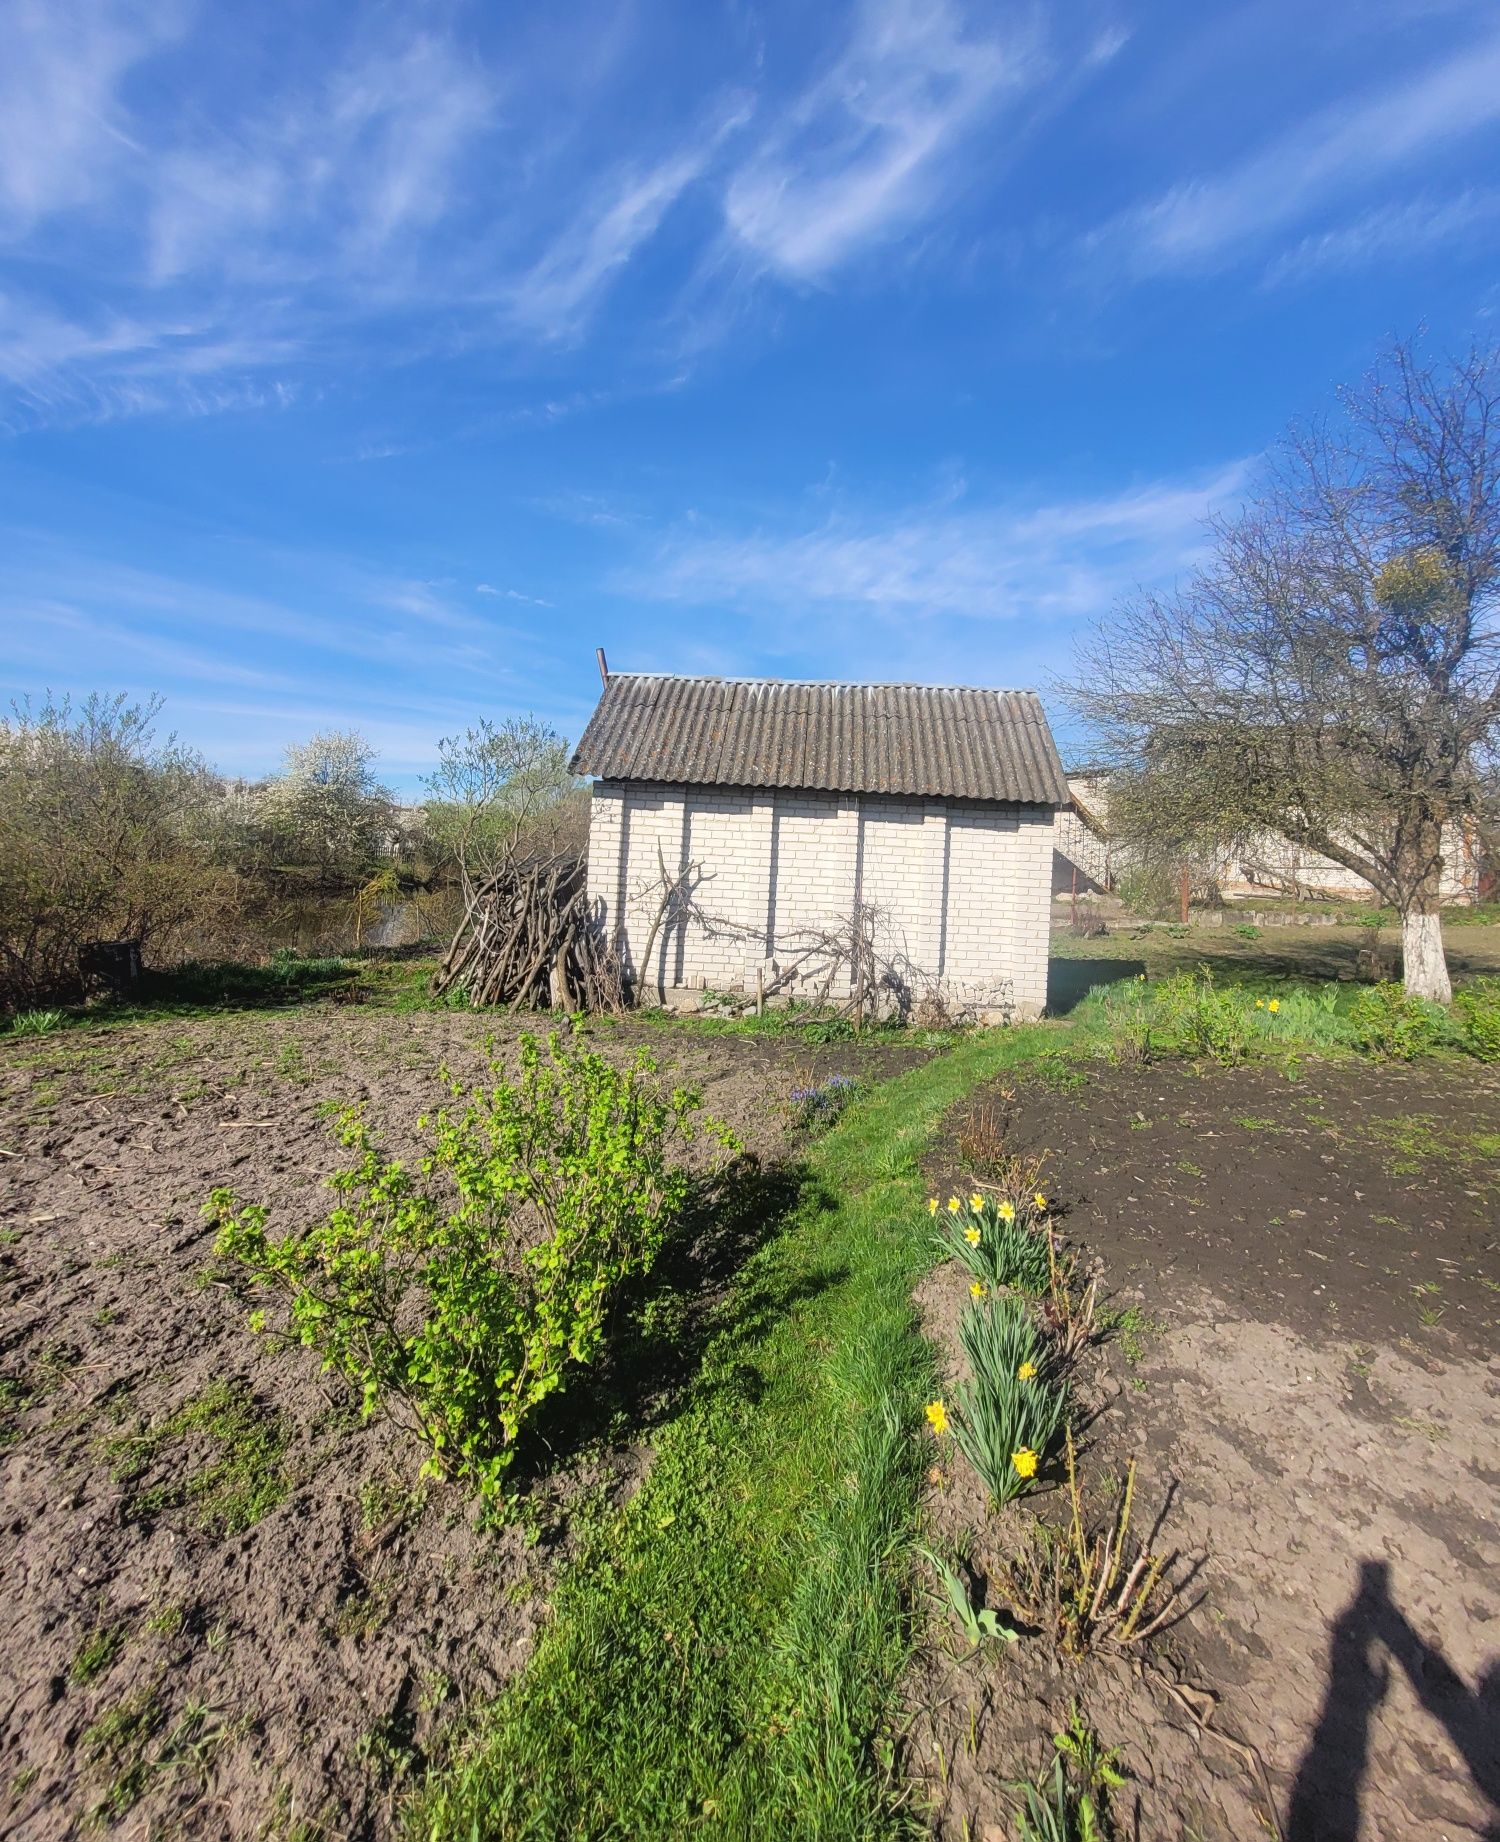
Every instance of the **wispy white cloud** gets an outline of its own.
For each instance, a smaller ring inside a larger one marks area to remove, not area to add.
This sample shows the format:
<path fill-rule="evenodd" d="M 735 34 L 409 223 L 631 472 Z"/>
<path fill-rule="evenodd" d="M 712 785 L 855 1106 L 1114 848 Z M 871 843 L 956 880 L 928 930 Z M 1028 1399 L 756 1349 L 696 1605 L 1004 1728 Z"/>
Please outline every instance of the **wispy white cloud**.
<path fill-rule="evenodd" d="M 246 65 L 254 65 L 255 16 L 221 19 L 210 46 L 191 38 L 205 22 L 184 0 L 12 0 L 0 69 L 0 240 L 24 259 L 0 312 L 0 376 L 13 386 L 13 421 L 88 419 L 169 407 L 191 413 L 281 400 L 301 369 L 340 348 L 346 329 L 472 297 L 493 283 L 482 271 L 486 227 L 476 180 L 479 155 L 496 131 L 505 77 L 448 36 L 388 15 L 348 16 L 340 39 L 300 58 L 282 58 L 267 81 L 245 85 L 222 69 L 243 35 Z M 188 76 L 152 85 L 158 57 L 188 58 L 193 44 L 201 55 Z M 48 295 L 45 282 L 71 272 L 74 285 Z"/>
<path fill-rule="evenodd" d="M 722 103 L 716 120 L 688 144 L 642 170 L 630 167 L 612 177 L 602 204 L 591 199 L 510 291 L 510 309 L 517 322 L 551 339 L 574 335 L 614 276 L 657 231 L 665 217 L 690 185 L 702 177 L 722 142 L 744 123 L 750 110 L 743 98 L 729 97 Z"/>
<path fill-rule="evenodd" d="M 896 512 L 837 510 L 807 528 L 744 532 L 694 525 L 672 532 L 651 557 L 623 580 L 633 591 L 707 607 L 747 612 L 799 626 L 844 616 L 902 626 L 945 627 L 954 618 L 991 623 L 1063 622 L 1104 613 L 1119 596 L 1170 578 L 1201 553 L 1205 515 L 1242 488 L 1249 464 L 1235 461 L 1202 478 L 1160 481 L 1114 495 L 1027 505 L 944 500 Z"/>
<path fill-rule="evenodd" d="M 477 359 L 519 396 L 457 415 L 548 424 L 646 389 L 674 387 L 706 348 L 764 332 L 793 291 L 831 282 L 873 251 L 944 261 L 972 287 L 989 250 L 1077 243 L 1076 196 L 1007 195 L 1006 169 L 1126 45 L 1112 0 L 1047 7 L 1039 0 L 846 0 L 763 42 L 748 16 L 693 43 L 687 82 L 637 11 L 601 3 L 584 26 L 532 30 L 501 8 L 207 9 L 190 0 L 0 0 L 0 243 L 14 259 L 0 299 L 0 427 L 276 406 L 316 395 L 328 377 Z M 1436 207 L 1425 227 L 1390 199 L 1391 180 L 1500 119 L 1500 37 L 1455 54 L 1449 25 L 1446 57 L 1391 87 L 1328 109 L 1228 165 L 1208 165 L 1097 229 L 1083 247 L 1110 283 L 1217 270 L 1252 253 L 1278 282 L 1412 245 L 1430 248 L 1491 224 L 1485 194 L 1428 186 Z M 446 437 L 429 426 L 415 440 L 375 419 L 362 458 L 390 456 Z M 608 371 L 568 373 L 584 339 L 594 338 Z M 983 193 L 994 206 L 980 227 L 972 204 Z"/>
<path fill-rule="evenodd" d="M 0 239 L 21 236 L 47 214 L 87 206 L 99 195 L 102 174 L 112 173 L 135 144 L 118 94 L 123 81 L 142 60 L 178 39 L 188 24 L 188 8 L 171 0 L 101 7 L 86 0 L 10 0 L 3 22 L 4 55 L 0 59 Z"/>
<path fill-rule="evenodd" d="M 0 378 L 12 385 L 12 424 L 116 416 L 172 406 L 192 413 L 266 402 L 358 354 L 398 360 L 487 346 L 529 353 L 578 341 L 597 323 L 606 300 L 682 209 L 683 234 L 655 278 L 657 309 L 643 316 L 637 338 L 651 375 L 739 324 L 736 299 L 760 275 L 802 282 L 949 210 L 976 130 L 1051 74 L 1038 0 L 1018 0 L 1001 25 L 963 0 L 857 0 L 834 25 L 838 47 L 813 71 L 723 56 L 690 107 L 645 108 L 632 85 L 659 56 L 638 26 L 609 28 L 610 54 L 555 66 L 567 35 L 533 36 L 460 9 L 420 16 L 382 9 L 321 15 L 286 56 L 287 25 L 251 12 L 215 22 L 186 0 L 12 0 L 0 86 L 0 240 L 23 258 L 0 312 Z M 598 401 L 598 389 L 571 389 L 546 400 L 545 419 Z M 1097 35 L 1074 66 L 1106 59 L 1119 41 Z M 70 272 L 80 284 L 49 293 L 47 279 Z"/>
<path fill-rule="evenodd" d="M 436 36 L 420 33 L 408 39 L 380 40 L 351 50 L 346 61 L 276 100 L 272 107 L 213 134 L 201 133 L 155 162 L 147 252 L 148 277 L 158 285 L 206 268 L 261 283 L 375 280 L 383 292 L 407 285 L 420 236 L 457 206 L 462 164 L 493 119 L 497 82 Z"/>
<path fill-rule="evenodd" d="M 485 596 L 503 598 L 531 605 L 547 608 L 553 607 L 555 603 L 543 598 L 525 594 L 513 588 L 499 589 L 487 583 L 478 583 L 475 589 L 476 593 Z"/>
<path fill-rule="evenodd" d="M 1323 111 L 1214 176 L 1183 181 L 1148 203 L 1129 209 L 1086 240 L 1086 250 L 1103 265 L 1126 275 L 1213 271 L 1262 252 L 1268 240 L 1326 213 L 1343 210 L 1378 182 L 1436 156 L 1476 132 L 1500 121 L 1500 37 L 1490 37 L 1373 95 L 1364 95 Z"/>
<path fill-rule="evenodd" d="M 775 270 L 798 279 L 819 278 L 857 251 L 885 239 L 930 205 L 965 134 L 1002 101 L 1036 84 L 1045 69 L 1039 33 L 1017 13 L 1003 36 L 972 34 L 948 0 L 864 0 L 851 40 L 837 62 L 786 110 L 727 181 L 723 208 L 732 237 Z"/>
<path fill-rule="evenodd" d="M 294 650 L 301 656 L 324 655 L 324 670 L 335 660 L 354 660 L 386 671 L 443 669 L 494 683 L 514 679 L 517 633 L 451 600 L 435 584 L 380 574 L 339 559 L 310 554 L 257 558 L 296 585 L 283 597 L 223 587 L 213 577 L 144 568 L 21 532 L 8 532 L 0 572 L 0 630 L 35 630 L 60 617 L 117 626 L 121 633 L 176 646 L 212 629 L 224 650 L 231 635 L 241 653 L 255 645 Z"/>
<path fill-rule="evenodd" d="M 1300 282 L 1321 274 L 1362 270 L 1381 263 L 1403 264 L 1445 245 L 1479 237 L 1492 238 L 1500 223 L 1500 191 L 1467 190 L 1452 198 L 1422 198 L 1370 209 L 1344 225 L 1303 238 L 1268 264 L 1262 281 L 1267 288 Z"/>
<path fill-rule="evenodd" d="M 287 404 L 297 392 L 295 383 L 272 372 L 299 356 L 296 340 L 245 324 L 235 331 L 166 311 L 154 322 L 140 315 L 105 308 L 86 321 L 16 294 L 0 294 L 0 380 L 13 386 L 12 408 L 0 411 L 0 427 L 23 427 L 35 422 L 98 421 L 168 409 L 187 416 Z"/>

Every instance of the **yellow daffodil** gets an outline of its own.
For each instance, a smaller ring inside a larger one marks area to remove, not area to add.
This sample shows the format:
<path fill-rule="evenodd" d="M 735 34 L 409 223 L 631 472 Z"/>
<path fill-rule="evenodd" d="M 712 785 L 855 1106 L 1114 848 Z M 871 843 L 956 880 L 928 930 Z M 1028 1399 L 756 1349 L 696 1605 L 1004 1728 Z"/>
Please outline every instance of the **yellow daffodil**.
<path fill-rule="evenodd" d="M 1265 999 L 1255 999 L 1255 1008 L 1260 1009 L 1266 1009 Z"/>
<path fill-rule="evenodd" d="M 939 1202 L 937 1197 L 929 1198 L 928 1207 L 930 1215 L 935 1216 L 939 1209 Z"/>
<path fill-rule="evenodd" d="M 956 1214 L 961 1211 L 961 1205 L 959 1199 L 955 1196 L 949 1198 L 947 1206 L 949 1211 Z"/>
<path fill-rule="evenodd" d="M 1280 1008 L 1279 1000 L 1272 999 L 1267 1006 L 1268 1010 L 1272 1013 L 1278 1012 Z"/>
<path fill-rule="evenodd" d="M 975 1212 L 982 1212 L 984 1205 L 984 1198 L 978 1194 L 973 1194 L 970 1199 L 970 1207 Z"/>
<path fill-rule="evenodd" d="M 1019 1367 L 1017 1373 L 1017 1379 L 1024 1381 L 1034 1379 L 1037 1374 L 1036 1364 L 1028 1360 L 1023 1362 Z"/>
<path fill-rule="evenodd" d="M 1016 1212 L 1013 1204 L 1006 1200 L 999 1205 L 998 1212 L 1000 1219 L 1008 1223 L 1014 1221 Z"/>
<path fill-rule="evenodd" d="M 947 1432 L 948 1418 L 944 1402 L 939 1399 L 928 1403 L 925 1409 L 925 1416 L 935 1435 L 940 1436 Z"/>
<path fill-rule="evenodd" d="M 1047 1208 L 1047 1199 L 1043 1193 L 1037 1192 L 1032 1198 L 1035 1208 L 1039 1211 L 1045 1211 Z"/>
<path fill-rule="evenodd" d="M 971 1283 L 970 1289 L 971 1297 L 977 1299 L 983 1296 L 984 1287 L 977 1280 Z"/>
<path fill-rule="evenodd" d="M 1023 1447 L 1012 1454 L 1011 1463 L 1017 1474 L 1024 1479 L 1032 1478 L 1036 1474 L 1038 1463 L 1038 1455 L 1033 1449 Z"/>
<path fill-rule="evenodd" d="M 980 1230 L 976 1227 L 969 1227 L 964 1232 L 964 1237 L 970 1245 L 978 1245 L 981 1238 Z"/>

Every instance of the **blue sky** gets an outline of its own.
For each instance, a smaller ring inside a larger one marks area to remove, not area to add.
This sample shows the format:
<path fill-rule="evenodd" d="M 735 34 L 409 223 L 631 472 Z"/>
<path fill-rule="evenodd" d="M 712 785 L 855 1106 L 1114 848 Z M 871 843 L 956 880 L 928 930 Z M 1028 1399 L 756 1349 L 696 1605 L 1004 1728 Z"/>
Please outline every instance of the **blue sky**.
<path fill-rule="evenodd" d="M 1210 506 L 1228 507 L 1279 430 L 1363 370 L 1384 338 L 1426 325 L 1436 348 L 1494 335 L 1500 304 L 1500 12 L 1491 0 L 1340 0 L 769 3 L 510 4 L 0 0 L 0 681 L 6 691 L 161 691 L 172 726 L 228 771 L 260 774 L 315 727 L 362 728 L 394 784 L 412 788 L 441 736 L 481 716 L 534 710 L 575 738 L 593 702 L 595 645 L 620 669 L 1037 685 L 1068 669 L 1077 632 L 1122 596 L 1191 567 Z"/>

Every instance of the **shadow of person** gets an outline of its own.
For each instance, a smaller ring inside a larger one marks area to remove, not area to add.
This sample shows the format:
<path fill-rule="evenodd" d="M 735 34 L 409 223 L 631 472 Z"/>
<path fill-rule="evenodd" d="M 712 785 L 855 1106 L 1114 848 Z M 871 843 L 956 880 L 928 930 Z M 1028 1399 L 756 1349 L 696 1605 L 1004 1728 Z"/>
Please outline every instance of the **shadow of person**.
<path fill-rule="evenodd" d="M 1500 1812 L 1500 1663 L 1489 1666 L 1472 1692 L 1441 1653 L 1417 1633 L 1391 1597 L 1389 1564 L 1372 1560 L 1361 1563 L 1359 1588 L 1331 1627 L 1327 1686 L 1317 1726 L 1299 1767 L 1288 1810 L 1286 1842 L 1357 1842 L 1360 1832 L 1360 1789 L 1368 1761 L 1372 1719 L 1387 1691 L 1393 1662 L 1403 1670 L 1425 1711 L 1441 1724 L 1464 1761 L 1476 1788 L 1494 1811 Z M 1486 1842 L 1500 1842 L 1500 1823 L 1490 1821 L 1483 1832 Z"/>

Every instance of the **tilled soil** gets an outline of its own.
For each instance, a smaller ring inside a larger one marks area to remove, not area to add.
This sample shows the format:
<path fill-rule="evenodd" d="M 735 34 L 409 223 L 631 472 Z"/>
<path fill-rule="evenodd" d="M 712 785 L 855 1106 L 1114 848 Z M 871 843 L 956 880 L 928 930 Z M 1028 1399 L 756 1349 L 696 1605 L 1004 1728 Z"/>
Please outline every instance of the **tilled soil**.
<path fill-rule="evenodd" d="M 219 1183 L 271 1208 L 273 1228 L 309 1222 L 329 1206 L 322 1180 L 339 1162 L 328 1113 L 356 1101 L 390 1150 L 413 1152 L 416 1115 L 439 1099 L 438 1064 L 467 1079 L 481 1070 L 485 1035 L 513 1044 L 515 1028 L 466 1015 L 322 1008 L 6 1041 L 0 1057 L 0 1831 L 37 1842 L 74 1834 L 95 1818 L 135 1835 L 352 1837 L 385 1833 L 396 1799 L 463 1708 L 491 1696 L 527 1655 L 558 1563 L 649 1464 L 650 1421 L 682 1360 L 680 1324 L 622 1427 L 603 1377 L 586 1376 L 562 1397 L 529 1461 L 520 1519 L 500 1531 L 478 1528 L 472 1503 L 457 1487 L 419 1483 L 420 1449 L 385 1421 L 361 1424 L 344 1391 L 304 1352 L 246 1334 L 247 1300 L 213 1269 L 202 1200 Z M 798 1045 L 618 1027 L 596 1033 L 606 1054 L 627 1054 L 645 1040 L 672 1081 L 689 1081 L 767 1165 L 793 1147 L 785 1101 L 790 1087 L 836 1071 L 880 1080 L 924 1052 Z M 727 1276 L 703 1266 L 705 1292 Z"/>
<path fill-rule="evenodd" d="M 1495 1333 L 1500 1290 L 1500 1082 L 1480 1068 L 1305 1066 L 1293 1078 L 1268 1070 L 1098 1069 L 1082 1087 L 980 1095 L 954 1124 L 955 1137 L 986 1106 L 1012 1150 L 1048 1154 L 1046 1183 L 1075 1245 L 1101 1258 L 1112 1306 L 1133 1316 L 1075 1378 L 1081 1402 L 1093 1410 L 1081 1461 L 1088 1494 L 1101 1505 L 1131 1454 L 1138 1455 L 1138 1521 L 1161 1515 L 1159 1545 L 1180 1550 L 1194 1608 L 1147 1656 L 1057 1660 L 1040 1637 L 968 1660 L 932 1644 L 912 1679 L 913 1757 L 928 1785 L 939 1834 L 999 1839 L 1010 1835 L 1011 1779 L 1045 1765 L 1074 1700 L 1131 1774 L 1112 1799 L 1122 1834 L 1221 1842 L 1277 1833 L 1290 1842 L 1426 1842 L 1500 1836 L 1500 1415 Z M 1060 1527 L 1067 1503 L 1056 1489 L 993 1517 L 961 1458 L 936 1465 L 928 1512 L 940 1540 L 972 1536 L 975 1571 L 1003 1606 L 1006 1568 L 1036 1515 Z M 930 1274 L 918 1296 L 926 1324 L 955 1372 L 963 1278 L 950 1266 Z M 957 1183 L 961 1163 L 952 1147 L 934 1177 Z M 1216 1698 L 1207 1733 L 1198 1730 L 1183 1701 L 1203 1710 Z"/>

